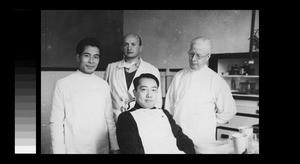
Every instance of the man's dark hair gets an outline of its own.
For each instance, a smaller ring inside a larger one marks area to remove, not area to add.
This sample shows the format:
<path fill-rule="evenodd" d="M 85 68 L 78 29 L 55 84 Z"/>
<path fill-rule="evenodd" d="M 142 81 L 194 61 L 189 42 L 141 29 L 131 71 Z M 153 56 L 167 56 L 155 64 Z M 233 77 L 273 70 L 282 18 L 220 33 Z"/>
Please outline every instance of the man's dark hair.
<path fill-rule="evenodd" d="M 142 74 L 134 79 L 133 81 L 134 87 L 134 88 L 136 91 L 141 79 L 143 78 L 147 78 L 154 79 L 156 81 L 157 85 L 158 88 L 159 86 L 159 82 L 157 78 L 152 74 L 148 73 L 144 73 L 146 74 Z"/>
<path fill-rule="evenodd" d="M 97 39 L 88 37 L 89 38 L 85 38 L 83 39 L 77 44 L 76 49 L 76 54 L 77 54 L 81 55 L 84 50 L 86 46 L 90 46 L 97 47 L 99 49 L 99 53 L 101 48 L 100 42 Z"/>

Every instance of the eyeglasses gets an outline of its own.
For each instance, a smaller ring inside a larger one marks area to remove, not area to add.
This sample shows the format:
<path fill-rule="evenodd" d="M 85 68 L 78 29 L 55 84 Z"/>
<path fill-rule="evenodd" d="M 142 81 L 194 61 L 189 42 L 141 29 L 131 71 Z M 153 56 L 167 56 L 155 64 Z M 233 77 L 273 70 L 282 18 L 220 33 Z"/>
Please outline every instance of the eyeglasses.
<path fill-rule="evenodd" d="M 209 55 L 209 53 L 203 56 L 201 56 L 201 55 L 194 52 L 188 51 L 188 55 L 192 58 L 193 58 L 195 54 L 198 60 L 199 60 L 203 58 L 204 58 Z"/>

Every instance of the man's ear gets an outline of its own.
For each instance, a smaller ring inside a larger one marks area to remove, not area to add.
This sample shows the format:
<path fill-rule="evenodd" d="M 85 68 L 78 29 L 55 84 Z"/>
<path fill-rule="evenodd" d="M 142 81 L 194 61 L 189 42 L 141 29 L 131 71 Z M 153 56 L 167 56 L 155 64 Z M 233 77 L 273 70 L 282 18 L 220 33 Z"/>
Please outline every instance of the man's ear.
<path fill-rule="evenodd" d="M 207 60 L 209 60 L 211 56 L 211 55 L 210 53 L 207 57 Z"/>
<path fill-rule="evenodd" d="M 133 91 L 134 97 L 136 97 L 137 91 L 134 89 Z"/>
<path fill-rule="evenodd" d="M 80 60 L 80 55 L 78 53 L 76 56 L 76 61 L 79 62 Z"/>
<path fill-rule="evenodd" d="M 124 46 L 122 46 L 124 45 L 120 46 L 120 48 L 123 54 L 124 52 Z"/>
<path fill-rule="evenodd" d="M 139 53 L 142 52 L 143 46 L 140 46 Z"/>

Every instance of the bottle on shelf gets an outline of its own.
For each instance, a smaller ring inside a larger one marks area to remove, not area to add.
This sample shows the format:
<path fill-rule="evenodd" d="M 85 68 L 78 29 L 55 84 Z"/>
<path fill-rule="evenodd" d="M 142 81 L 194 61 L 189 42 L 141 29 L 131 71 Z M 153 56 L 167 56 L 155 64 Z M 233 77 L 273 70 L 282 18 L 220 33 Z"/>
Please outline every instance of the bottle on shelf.
<path fill-rule="evenodd" d="M 239 75 L 245 75 L 245 72 L 244 65 L 240 65 L 239 70 Z"/>
<path fill-rule="evenodd" d="M 238 75 L 239 71 L 237 64 L 235 64 L 233 68 L 233 75 Z"/>
<path fill-rule="evenodd" d="M 230 70 L 228 71 L 229 73 L 229 75 L 233 75 L 233 72 L 234 66 L 232 65 Z"/>
<path fill-rule="evenodd" d="M 255 69 L 251 67 L 250 66 L 250 70 L 249 75 L 255 75 Z"/>
<path fill-rule="evenodd" d="M 234 78 L 232 78 L 231 81 L 231 90 L 236 90 L 236 82 Z"/>
<path fill-rule="evenodd" d="M 244 66 L 244 73 L 245 71 L 244 75 L 255 75 L 255 70 L 251 64 L 245 63 Z"/>

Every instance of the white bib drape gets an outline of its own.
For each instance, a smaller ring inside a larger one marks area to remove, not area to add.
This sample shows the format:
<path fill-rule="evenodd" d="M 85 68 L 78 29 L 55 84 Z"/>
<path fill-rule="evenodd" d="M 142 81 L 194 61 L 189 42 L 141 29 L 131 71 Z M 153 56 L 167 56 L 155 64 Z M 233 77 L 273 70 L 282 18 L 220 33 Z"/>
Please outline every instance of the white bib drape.
<path fill-rule="evenodd" d="M 131 113 L 135 120 L 137 124 L 139 134 L 141 138 L 145 153 L 146 154 L 184 154 L 184 152 L 179 150 L 176 144 L 176 139 L 173 134 L 171 128 L 170 124 L 167 117 L 161 109 L 138 109 L 138 110 L 131 112 Z"/>

